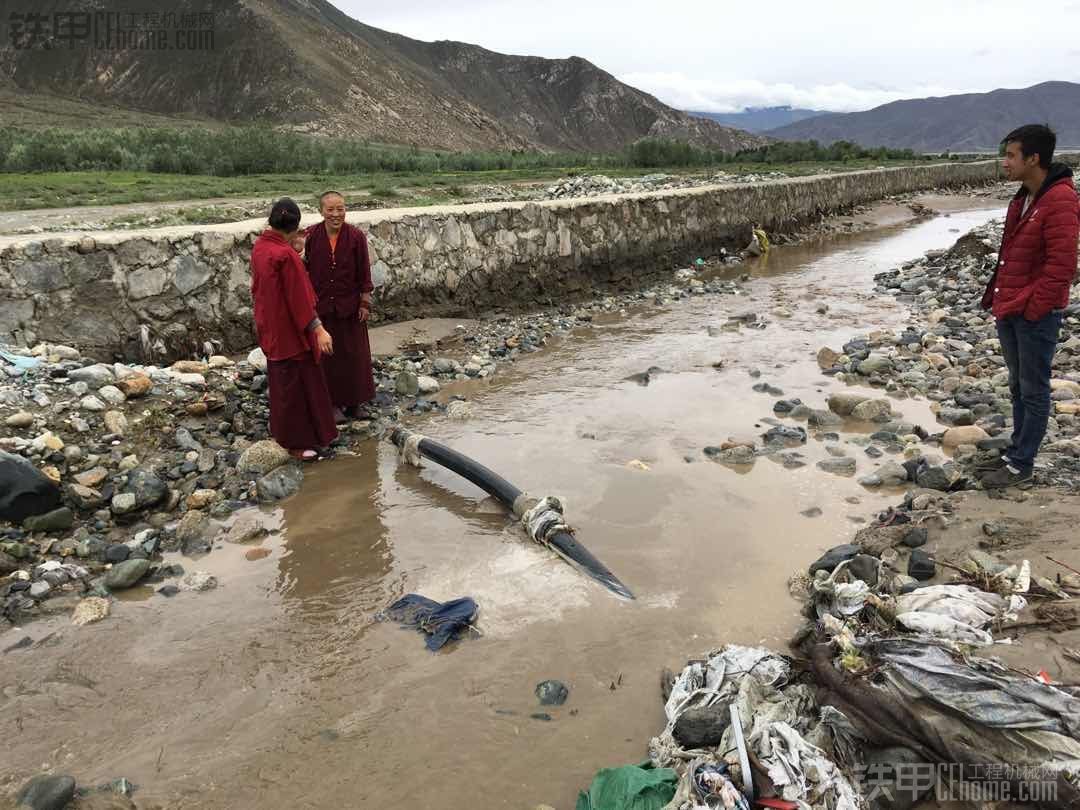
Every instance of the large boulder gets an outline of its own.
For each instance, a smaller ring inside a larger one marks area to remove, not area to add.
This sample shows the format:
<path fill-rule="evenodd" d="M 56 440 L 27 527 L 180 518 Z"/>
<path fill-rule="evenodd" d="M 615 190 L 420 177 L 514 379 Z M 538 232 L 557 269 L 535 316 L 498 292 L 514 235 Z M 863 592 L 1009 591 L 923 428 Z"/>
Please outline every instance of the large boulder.
<path fill-rule="evenodd" d="M 841 416 L 850 416 L 855 408 L 863 402 L 871 398 L 865 395 L 851 392 L 835 392 L 828 397 L 828 407 L 832 412 Z"/>
<path fill-rule="evenodd" d="M 887 357 L 880 355 L 871 355 L 858 363 L 857 368 L 858 373 L 865 376 L 889 372 L 893 367 L 892 361 Z"/>
<path fill-rule="evenodd" d="M 61 810 L 69 805 L 73 798 L 76 788 L 76 780 L 69 775 L 42 775 L 34 778 L 23 787 L 16 798 L 18 810 Z"/>
<path fill-rule="evenodd" d="M 858 420 L 866 421 L 885 422 L 889 420 L 891 416 L 891 405 L 888 399 L 869 399 L 855 406 L 851 413 L 852 417 Z"/>
<path fill-rule="evenodd" d="M 286 498 L 299 491 L 303 478 L 303 472 L 299 465 L 291 464 L 291 465 L 279 467 L 258 480 L 256 484 L 257 494 L 259 501 L 264 503 L 278 501 Z"/>
<path fill-rule="evenodd" d="M 263 440 L 253 444 L 244 451 L 238 460 L 237 467 L 238 472 L 248 474 L 265 475 L 289 461 L 289 452 L 272 440 Z"/>
<path fill-rule="evenodd" d="M 980 442 L 990 438 L 988 433 L 980 427 L 975 425 L 952 427 L 945 431 L 942 440 L 942 445 L 947 448 L 953 448 L 965 445 L 976 445 Z"/>
<path fill-rule="evenodd" d="M 59 506 L 61 497 L 60 489 L 27 460 L 0 450 L 0 520 L 20 523 L 28 517 L 48 513 Z"/>

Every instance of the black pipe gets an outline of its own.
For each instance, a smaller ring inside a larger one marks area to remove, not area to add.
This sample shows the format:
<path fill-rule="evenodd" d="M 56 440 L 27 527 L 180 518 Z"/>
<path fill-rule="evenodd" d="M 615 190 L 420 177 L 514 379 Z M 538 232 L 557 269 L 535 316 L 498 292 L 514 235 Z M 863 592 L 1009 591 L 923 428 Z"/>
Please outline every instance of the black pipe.
<path fill-rule="evenodd" d="M 491 470 L 456 451 L 440 443 L 425 437 L 418 442 L 417 450 L 423 456 L 458 474 L 501 502 L 517 516 L 521 517 L 516 508 L 521 506 L 517 500 L 523 494 L 521 490 Z M 550 548 L 568 562 L 577 567 L 615 593 L 629 599 L 634 599 L 634 595 L 615 575 L 568 532 L 556 532 L 546 541 Z M 404 446 L 411 434 L 408 430 L 398 427 L 391 433 L 391 441 L 400 448 Z"/>

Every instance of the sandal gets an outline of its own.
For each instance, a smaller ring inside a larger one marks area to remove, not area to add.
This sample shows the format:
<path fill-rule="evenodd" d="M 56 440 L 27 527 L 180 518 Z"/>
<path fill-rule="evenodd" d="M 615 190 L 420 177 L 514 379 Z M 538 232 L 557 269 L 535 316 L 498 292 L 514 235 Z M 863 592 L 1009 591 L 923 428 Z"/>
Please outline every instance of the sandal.
<path fill-rule="evenodd" d="M 289 453 L 291 457 L 304 463 L 310 463 L 316 461 L 318 458 L 316 451 L 308 449 L 309 450 L 290 450 Z"/>

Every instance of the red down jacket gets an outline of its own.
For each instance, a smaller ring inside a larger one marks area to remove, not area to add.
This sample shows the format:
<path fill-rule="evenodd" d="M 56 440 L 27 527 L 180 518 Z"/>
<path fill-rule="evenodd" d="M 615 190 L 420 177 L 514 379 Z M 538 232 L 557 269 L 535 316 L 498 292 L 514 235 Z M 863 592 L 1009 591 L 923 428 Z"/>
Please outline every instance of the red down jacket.
<path fill-rule="evenodd" d="M 1025 214 L 1021 215 L 1027 191 L 1023 186 L 1009 204 L 997 267 L 983 295 L 982 306 L 999 319 L 1019 314 L 1029 321 L 1037 321 L 1055 309 L 1068 307 L 1070 286 L 1077 270 L 1078 238 L 1080 234 L 1080 207 L 1071 168 L 1054 162 L 1043 185 Z"/>

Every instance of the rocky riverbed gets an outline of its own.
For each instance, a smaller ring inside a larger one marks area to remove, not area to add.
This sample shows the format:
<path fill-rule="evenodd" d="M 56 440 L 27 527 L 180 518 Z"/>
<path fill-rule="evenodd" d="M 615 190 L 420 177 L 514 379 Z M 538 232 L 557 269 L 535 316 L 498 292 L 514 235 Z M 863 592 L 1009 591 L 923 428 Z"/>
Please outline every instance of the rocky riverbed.
<path fill-rule="evenodd" d="M 981 297 L 995 265 L 1003 229 L 1000 220 L 966 234 L 949 250 L 934 251 L 874 278 L 881 295 L 892 295 L 912 312 L 908 328 L 900 333 L 873 333 L 855 337 L 838 350 L 826 347 L 819 352 L 817 360 L 825 373 L 843 381 L 880 387 L 888 398 L 864 401 L 858 396 L 835 394 L 828 403 L 831 413 L 885 423 L 872 437 L 865 452 L 873 455 L 880 450 L 900 452 L 904 464 L 888 463 L 862 480 L 868 487 L 908 480 L 929 488 L 948 491 L 979 486 L 973 465 L 999 454 L 1011 433 L 1011 404 L 1007 376 L 992 316 L 980 308 Z M 1066 312 L 1054 361 L 1052 385 L 1053 412 L 1035 473 L 1035 483 L 1080 493 L 1080 304 L 1074 303 Z M 889 396 L 927 398 L 942 430 L 920 437 L 903 425 L 890 422 Z M 900 477 L 899 465 L 905 467 L 908 476 Z"/>
<path fill-rule="evenodd" d="M 19 625 L 49 612 L 68 614 L 79 624 L 102 618 L 128 582 L 153 582 L 163 615 L 181 617 L 166 597 L 182 588 L 197 591 L 184 597 L 192 610 L 226 593 L 197 593 L 214 585 L 198 564 L 207 550 L 262 533 L 253 507 L 288 492 L 303 472 L 265 441 L 265 386 L 259 357 L 209 357 L 161 368 L 95 364 L 64 347 L 36 347 L 41 364 L 20 374 L 11 366 L 0 389 L 0 430 L 4 448 L 62 485 L 61 500 L 45 522 L 6 523 L 0 535 L 15 569 L 2 581 L 4 604 Z M 874 504 L 889 487 L 912 488 L 891 516 L 871 518 L 874 535 L 882 523 L 909 523 L 929 530 L 927 549 L 939 560 L 963 510 L 985 509 L 985 496 L 951 480 L 953 468 L 971 449 L 945 447 L 945 432 L 956 427 L 977 427 L 993 439 L 1007 429 L 977 402 L 969 405 L 975 425 L 941 423 L 939 431 L 925 430 L 895 415 L 905 398 L 961 410 L 963 392 L 949 380 L 993 382 L 993 376 L 974 377 L 962 345 L 938 346 L 937 338 L 971 343 L 971 355 L 992 369 L 992 356 L 976 351 L 984 341 L 937 333 L 945 319 L 931 326 L 927 320 L 938 308 L 975 316 L 947 296 L 968 294 L 957 280 L 970 259 L 958 249 L 928 256 L 880 277 L 882 298 L 894 278 L 928 276 L 927 287 L 902 292 L 914 307 L 907 329 L 859 335 L 821 355 L 823 372 L 854 387 L 817 400 L 800 388 L 801 403 L 779 392 L 768 378 L 775 367 L 759 360 L 761 372 L 725 351 L 729 368 L 705 372 L 713 379 L 728 379 L 733 392 L 755 387 L 750 409 L 778 403 L 762 429 L 764 441 L 737 440 L 706 449 L 705 454 L 740 470 L 765 455 L 791 469 L 805 465 L 805 438 L 821 438 L 839 475 L 859 476 Z M 479 380 L 501 377 L 508 364 L 549 348 L 563 337 L 616 321 L 622 310 L 648 311 L 676 301 L 713 306 L 726 314 L 701 332 L 722 340 L 732 333 L 768 337 L 813 310 L 824 329 L 833 300 L 762 302 L 760 281 L 742 282 L 737 261 L 712 261 L 677 271 L 659 287 L 520 316 L 497 316 L 463 329 L 451 346 L 395 354 L 378 361 L 379 399 L 367 418 L 350 425 L 336 452 L 369 451 L 371 439 L 395 420 L 430 411 L 465 417 L 468 406 L 454 397 L 477 390 Z M 878 557 L 894 567 L 899 586 L 906 585 L 916 539 Z M 45 644 L 25 644 L 21 627 L 0 628 L 3 649 L 33 647 L 17 654 L 28 659 L 49 654 Z M 1039 482 L 1068 489 L 1076 483 L 1049 448 Z M 1012 518 L 991 514 L 978 534 L 997 544 L 1016 533 Z M 645 463 L 626 472 L 648 485 L 671 472 L 640 447 Z M 996 504 L 1036 509 L 1049 490 L 1039 485 L 1032 492 L 1010 492 Z M 649 369 L 634 378 L 631 393 L 662 394 L 665 378 Z M 705 481 L 715 472 L 725 480 L 737 477 L 706 463 L 685 467 Z M 1075 438 L 1074 425 L 1058 416 L 1053 442 Z M 953 364 L 931 371 L 920 367 L 932 353 L 946 354 Z M 822 510 L 810 508 L 794 520 L 820 525 Z M 1064 358 L 1066 378 L 1075 380 L 1075 357 Z M 926 385 L 901 378 L 913 370 L 925 374 Z M 187 550 L 182 571 L 170 549 Z M 847 430 L 853 423 L 874 426 L 862 435 Z M 606 431 L 590 425 L 589 447 Z M 69 629 L 76 639 L 99 628 Z M 88 489 L 92 503 L 83 507 L 74 497 L 87 495 Z M 1031 513 L 1028 524 L 1039 528 L 1040 512 Z M 870 384 L 881 394 L 855 393 Z M 834 482 L 811 468 L 803 473 Z M 721 624 L 735 621 L 725 608 Z M 704 461 L 700 450 L 686 461 Z M 66 791 L 67 783 L 44 786 Z M 636 486 L 629 477 L 619 487 Z"/>
<path fill-rule="evenodd" d="M 111 594 L 138 584 L 159 583 L 158 593 L 168 597 L 181 589 L 203 590 L 216 584 L 200 572 L 161 562 L 162 552 L 178 551 L 193 557 L 210 552 L 218 541 L 234 541 L 253 527 L 237 513 L 293 495 L 301 485 L 304 470 L 268 437 L 265 359 L 257 349 L 241 359 L 215 355 L 162 367 L 91 362 L 76 347 L 42 344 L 29 349 L 10 349 L 0 377 L 0 533 L 0 622 L 9 626 L 41 616 L 70 613 L 75 624 L 107 617 Z M 341 435 L 323 457 L 355 451 L 410 415 L 438 412 L 453 418 L 468 418 L 466 397 L 439 393 L 447 384 L 490 379 L 501 365 L 534 352 L 577 329 L 588 329 L 596 317 L 637 305 L 667 305 L 691 296 L 741 294 L 740 283 L 715 277 L 715 271 L 742 261 L 735 257 L 713 257 L 695 267 L 677 270 L 667 283 L 578 305 L 565 305 L 523 315 L 498 315 L 458 329 L 452 352 L 441 354 L 420 349 L 374 360 L 378 396 L 358 419 L 341 426 Z"/>

